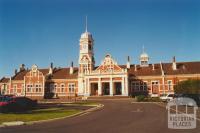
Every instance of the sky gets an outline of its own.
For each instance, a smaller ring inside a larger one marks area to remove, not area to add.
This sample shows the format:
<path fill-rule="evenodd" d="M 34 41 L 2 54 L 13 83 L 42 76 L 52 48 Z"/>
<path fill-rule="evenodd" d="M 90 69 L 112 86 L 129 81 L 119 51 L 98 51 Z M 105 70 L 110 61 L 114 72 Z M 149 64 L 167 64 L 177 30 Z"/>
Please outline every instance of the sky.
<path fill-rule="evenodd" d="M 85 15 L 88 19 L 88 31 L 92 34 L 95 41 L 94 49 L 96 64 L 99 66 L 105 55 L 109 53 L 120 64 L 125 64 L 127 60 L 127 56 L 131 56 L 131 64 L 139 64 L 139 57 L 142 52 L 142 47 L 145 46 L 145 52 L 150 56 L 150 63 L 167 62 L 171 62 L 174 55 L 177 61 L 200 61 L 200 1 L 196 0 L 0 0 L 0 78 L 4 76 L 13 76 L 14 70 L 19 68 L 20 64 L 25 64 L 29 69 L 34 63 L 40 68 L 48 68 L 52 61 L 55 67 L 68 67 L 72 60 L 77 67 L 79 52 L 79 42 L 80 36 L 85 30 Z"/>

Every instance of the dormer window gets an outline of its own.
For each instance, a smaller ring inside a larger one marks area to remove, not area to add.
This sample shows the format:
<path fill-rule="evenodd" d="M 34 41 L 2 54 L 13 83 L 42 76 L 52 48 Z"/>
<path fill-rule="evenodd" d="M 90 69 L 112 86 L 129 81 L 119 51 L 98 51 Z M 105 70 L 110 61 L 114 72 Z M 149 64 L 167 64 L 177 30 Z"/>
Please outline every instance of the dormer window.
<path fill-rule="evenodd" d="M 148 62 L 146 61 L 141 61 L 141 66 L 148 66 Z"/>

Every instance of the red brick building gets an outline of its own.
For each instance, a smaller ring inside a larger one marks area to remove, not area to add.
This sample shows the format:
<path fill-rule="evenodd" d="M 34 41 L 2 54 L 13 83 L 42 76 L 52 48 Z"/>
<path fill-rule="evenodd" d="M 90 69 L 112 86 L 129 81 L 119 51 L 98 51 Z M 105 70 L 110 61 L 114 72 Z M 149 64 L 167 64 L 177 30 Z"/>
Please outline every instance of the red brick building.
<path fill-rule="evenodd" d="M 97 96 L 107 95 L 112 96 L 116 95 L 123 96 L 127 96 L 135 94 L 146 93 L 153 96 L 159 96 L 160 94 L 172 92 L 174 91 L 174 86 L 177 82 L 189 79 L 196 79 L 200 78 L 200 61 L 194 62 L 176 62 L 175 56 L 171 63 L 163 63 L 149 64 L 149 56 L 144 51 L 140 56 L 140 64 L 131 64 L 129 57 L 126 65 L 118 65 L 116 61 L 108 53 L 105 57 L 99 66 L 95 66 L 95 61 L 93 48 L 94 42 L 92 35 L 86 30 L 81 36 L 80 40 L 79 61 L 79 67 L 73 67 L 73 62 L 71 67 L 61 68 L 55 68 L 52 63 L 49 68 L 44 69 L 40 69 L 37 65 L 33 65 L 30 69 L 25 69 L 24 65 L 20 65 L 19 71 L 15 71 L 15 74 L 9 78 L 2 78 L 0 81 L 0 89 L 1 94 L 12 94 L 22 96 L 27 96 L 33 98 L 48 98 L 55 97 L 64 98 L 77 95 L 82 96 L 90 96 L 94 95 Z"/>

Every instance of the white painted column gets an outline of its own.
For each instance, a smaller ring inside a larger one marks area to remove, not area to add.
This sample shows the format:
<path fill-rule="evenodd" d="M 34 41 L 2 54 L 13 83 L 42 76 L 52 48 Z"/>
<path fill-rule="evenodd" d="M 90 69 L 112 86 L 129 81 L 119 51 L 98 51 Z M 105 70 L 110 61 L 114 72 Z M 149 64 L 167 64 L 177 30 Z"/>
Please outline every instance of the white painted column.
<path fill-rule="evenodd" d="M 102 88 L 101 83 L 102 85 L 101 80 L 99 77 L 98 84 L 98 95 L 101 96 L 102 94 Z"/>
<path fill-rule="evenodd" d="M 164 91 L 164 95 L 166 93 L 165 90 L 165 79 L 163 75 L 162 77 L 162 90 Z M 160 86 L 159 88 L 159 95 L 160 93 Z"/>
<path fill-rule="evenodd" d="M 45 95 L 45 77 L 43 75 L 43 84 L 42 88 L 43 86 L 42 93 L 43 98 Z"/>
<path fill-rule="evenodd" d="M 113 96 L 113 85 L 112 76 L 110 79 L 110 96 Z"/>
<path fill-rule="evenodd" d="M 23 90 L 24 88 L 23 92 L 23 96 L 26 96 L 26 83 L 25 79 L 26 79 L 24 75 L 24 86 Z"/>
<path fill-rule="evenodd" d="M 125 95 L 125 86 L 124 81 L 124 77 L 122 77 L 122 95 Z"/>
<path fill-rule="evenodd" d="M 86 97 L 88 92 L 87 87 L 87 79 L 84 79 L 84 83 L 83 84 L 84 88 L 83 88 L 85 93 L 84 94 Z"/>
<path fill-rule="evenodd" d="M 78 80 L 78 95 L 80 95 L 81 96 L 86 94 L 86 79 L 82 78 L 84 77 L 79 77 Z"/>
<path fill-rule="evenodd" d="M 12 78 L 10 77 L 9 90 L 9 94 L 11 94 L 12 82 Z"/>
<path fill-rule="evenodd" d="M 152 94 L 153 85 L 151 80 L 150 90 L 150 94 Z"/>
<path fill-rule="evenodd" d="M 89 79 L 87 77 L 85 80 L 85 89 L 86 91 L 85 96 L 90 96 L 91 91 L 90 90 L 90 86 Z"/>
<path fill-rule="evenodd" d="M 128 77 L 125 77 L 125 96 L 128 96 L 129 92 L 129 86 Z"/>
<path fill-rule="evenodd" d="M 91 94 L 90 81 L 88 77 L 87 82 L 88 92 L 88 96 L 92 95 Z"/>

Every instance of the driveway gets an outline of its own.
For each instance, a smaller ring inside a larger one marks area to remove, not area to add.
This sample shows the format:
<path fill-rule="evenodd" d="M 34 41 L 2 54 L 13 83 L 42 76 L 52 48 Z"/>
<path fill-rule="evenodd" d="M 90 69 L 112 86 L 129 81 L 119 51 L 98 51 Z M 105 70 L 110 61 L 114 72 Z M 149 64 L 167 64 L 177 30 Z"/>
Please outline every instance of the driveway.
<path fill-rule="evenodd" d="M 31 125 L 12 127 L 0 128 L 0 133 L 148 133 L 180 133 L 178 132 L 185 133 L 199 133 L 200 129 L 200 123 L 198 120 L 196 129 L 188 130 L 180 130 L 168 129 L 167 124 L 168 126 L 167 119 L 167 110 L 159 105 L 151 103 L 133 103 L 129 100 L 106 100 L 100 102 L 105 105 L 103 109 L 84 115 L 65 119 L 44 123 Z"/>

